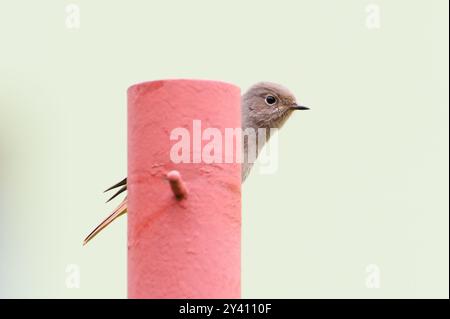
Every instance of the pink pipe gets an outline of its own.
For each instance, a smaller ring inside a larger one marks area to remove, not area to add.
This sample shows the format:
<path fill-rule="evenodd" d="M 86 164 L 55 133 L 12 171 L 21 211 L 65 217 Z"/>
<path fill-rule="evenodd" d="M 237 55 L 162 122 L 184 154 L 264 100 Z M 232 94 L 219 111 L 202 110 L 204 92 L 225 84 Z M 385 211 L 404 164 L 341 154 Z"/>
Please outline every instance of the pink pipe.
<path fill-rule="evenodd" d="M 218 128 L 224 137 L 225 128 L 240 128 L 240 89 L 234 85 L 213 81 L 189 80 L 162 80 L 130 86 L 128 93 L 128 298 L 240 298 L 241 182 L 240 163 L 192 163 L 193 153 L 200 154 L 202 147 L 211 140 L 197 142 L 192 120 L 201 120 L 201 129 Z M 190 163 L 174 163 L 170 156 L 170 149 L 180 139 L 170 140 L 170 134 L 174 128 L 186 128 L 190 134 Z"/>

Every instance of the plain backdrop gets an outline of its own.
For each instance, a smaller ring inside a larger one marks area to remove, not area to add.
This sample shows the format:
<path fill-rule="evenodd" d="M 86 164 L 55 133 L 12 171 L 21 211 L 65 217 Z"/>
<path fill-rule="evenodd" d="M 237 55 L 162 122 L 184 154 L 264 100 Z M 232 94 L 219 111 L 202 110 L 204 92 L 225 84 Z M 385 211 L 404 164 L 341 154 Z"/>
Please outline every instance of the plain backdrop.
<path fill-rule="evenodd" d="M 279 134 L 279 169 L 275 175 L 260 175 L 256 169 L 243 186 L 242 263 L 242 296 L 249 298 L 355 298 L 448 297 L 449 270 L 448 159 L 448 1 L 373 0 L 257 1 L 110 1 L 102 0 L 46 1 L 0 0 L 0 297 L 126 298 L 126 217 L 119 219 L 85 248 L 81 244 L 84 237 L 118 202 L 104 204 L 103 190 L 126 175 L 126 88 L 136 82 L 168 78 L 198 78 L 233 82 L 244 90 L 257 81 L 268 80 L 284 84 L 296 94 L 300 102 L 311 107 L 312 111 L 295 114 Z M 80 29 L 66 28 L 66 5 L 72 3 L 80 7 Z M 368 28 L 368 8 L 379 8 L 379 28 Z M 80 288 L 67 288 L 67 277 L 74 268 L 80 271 Z M 380 288 L 369 288 L 366 282 L 375 268 L 378 275 Z"/>

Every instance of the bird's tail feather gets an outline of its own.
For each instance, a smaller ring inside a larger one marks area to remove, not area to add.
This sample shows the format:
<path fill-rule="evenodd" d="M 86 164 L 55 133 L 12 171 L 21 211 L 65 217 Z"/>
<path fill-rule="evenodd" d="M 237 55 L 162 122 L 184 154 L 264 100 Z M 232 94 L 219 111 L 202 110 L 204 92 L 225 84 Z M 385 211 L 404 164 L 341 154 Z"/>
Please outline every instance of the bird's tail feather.
<path fill-rule="evenodd" d="M 93 238 L 102 230 L 106 227 L 112 222 L 120 216 L 126 213 L 127 211 L 127 198 L 126 196 L 123 200 L 115 210 L 103 221 L 85 238 L 83 242 L 83 245 L 85 245 Z"/>

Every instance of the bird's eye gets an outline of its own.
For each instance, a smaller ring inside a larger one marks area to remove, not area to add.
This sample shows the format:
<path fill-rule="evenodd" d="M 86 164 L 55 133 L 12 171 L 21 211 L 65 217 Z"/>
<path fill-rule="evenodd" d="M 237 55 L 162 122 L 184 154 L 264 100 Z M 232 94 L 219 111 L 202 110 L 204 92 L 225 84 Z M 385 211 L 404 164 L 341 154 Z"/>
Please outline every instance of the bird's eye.
<path fill-rule="evenodd" d="M 277 101 L 277 100 L 274 96 L 270 95 L 268 95 L 265 99 L 266 104 L 270 105 L 274 105 Z"/>

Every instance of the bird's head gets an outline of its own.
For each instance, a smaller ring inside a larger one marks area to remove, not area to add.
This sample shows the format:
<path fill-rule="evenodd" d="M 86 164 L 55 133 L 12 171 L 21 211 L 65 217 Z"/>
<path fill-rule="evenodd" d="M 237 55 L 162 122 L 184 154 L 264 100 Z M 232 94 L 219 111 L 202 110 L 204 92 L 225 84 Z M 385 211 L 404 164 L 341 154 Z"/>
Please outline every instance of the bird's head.
<path fill-rule="evenodd" d="M 298 105 L 295 96 L 288 89 L 281 85 L 269 82 L 261 82 L 250 87 L 246 93 L 242 96 L 243 114 L 243 119 L 247 125 L 255 127 L 276 128 L 280 128 L 291 114 L 295 110 L 308 110 L 309 108 L 304 106 Z"/>

